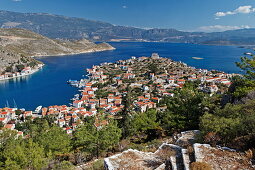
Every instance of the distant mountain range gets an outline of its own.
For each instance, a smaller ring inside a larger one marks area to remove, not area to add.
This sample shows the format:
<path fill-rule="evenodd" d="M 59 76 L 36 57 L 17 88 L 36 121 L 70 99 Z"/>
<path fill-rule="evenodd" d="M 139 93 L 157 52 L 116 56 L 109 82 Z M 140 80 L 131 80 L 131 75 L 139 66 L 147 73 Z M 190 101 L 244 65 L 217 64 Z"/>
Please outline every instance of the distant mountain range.
<path fill-rule="evenodd" d="M 81 39 L 85 38 L 94 41 L 150 41 L 169 42 L 192 43 L 204 44 L 213 45 L 238 45 L 242 46 L 249 45 L 255 45 L 255 29 L 245 29 L 221 32 L 210 33 L 198 32 L 187 32 L 179 31 L 175 29 L 144 29 L 132 27 L 120 26 L 116 26 L 109 23 L 89 20 L 80 18 L 68 17 L 63 16 L 44 13 L 23 13 L 4 11 L 0 11 L 0 28 L 24 28 L 51 38 L 58 39 Z"/>

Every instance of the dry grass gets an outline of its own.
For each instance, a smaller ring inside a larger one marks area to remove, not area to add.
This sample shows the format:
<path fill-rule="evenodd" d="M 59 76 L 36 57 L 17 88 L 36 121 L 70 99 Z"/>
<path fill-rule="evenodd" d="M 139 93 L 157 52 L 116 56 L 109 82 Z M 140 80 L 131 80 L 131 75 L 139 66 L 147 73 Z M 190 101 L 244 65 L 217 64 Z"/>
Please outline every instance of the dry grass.
<path fill-rule="evenodd" d="M 204 162 L 193 162 L 190 167 L 191 170 L 212 170 L 211 166 L 208 164 Z"/>

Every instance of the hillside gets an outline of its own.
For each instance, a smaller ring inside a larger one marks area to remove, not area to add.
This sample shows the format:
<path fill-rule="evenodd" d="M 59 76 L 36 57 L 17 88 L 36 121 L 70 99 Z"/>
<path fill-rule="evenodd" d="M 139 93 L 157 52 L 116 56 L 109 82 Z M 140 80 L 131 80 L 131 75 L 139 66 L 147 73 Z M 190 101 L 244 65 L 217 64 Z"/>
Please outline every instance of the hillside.
<path fill-rule="evenodd" d="M 230 31 L 212 33 L 194 32 L 187 32 L 179 31 L 175 29 L 159 29 L 155 28 L 151 29 L 144 29 L 132 27 L 120 26 L 116 26 L 109 23 L 78 18 L 56 15 L 44 13 L 22 13 L 6 11 L 0 11 L 0 28 L 22 28 L 27 29 L 45 36 L 56 39 L 56 38 L 65 39 L 81 39 L 85 38 L 94 41 L 150 41 L 171 42 L 190 43 L 194 43 L 214 45 L 255 45 L 255 29 L 245 29 Z"/>
<path fill-rule="evenodd" d="M 73 54 L 91 52 L 101 51 L 108 50 L 113 50 L 113 47 L 106 43 L 96 44 L 85 39 L 81 40 L 72 41 L 64 40 L 54 40 L 33 32 L 27 30 L 21 29 L 11 28 L 13 29 L 0 29 L 0 46 L 1 52 L 0 59 L 1 57 L 0 64 L 0 72 L 6 71 L 6 68 L 11 66 L 14 69 L 8 69 L 12 71 L 18 71 L 14 68 L 18 65 L 33 62 L 39 63 L 37 61 L 31 58 L 31 56 L 47 56 Z"/>

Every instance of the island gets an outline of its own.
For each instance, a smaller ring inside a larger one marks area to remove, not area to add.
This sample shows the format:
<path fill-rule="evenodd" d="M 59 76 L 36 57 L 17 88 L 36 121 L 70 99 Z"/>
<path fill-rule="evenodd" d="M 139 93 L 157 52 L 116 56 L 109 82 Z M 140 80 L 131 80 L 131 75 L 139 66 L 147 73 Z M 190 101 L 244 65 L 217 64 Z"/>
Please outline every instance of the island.
<path fill-rule="evenodd" d="M 203 59 L 205 58 L 197 57 L 191 57 L 194 59 L 199 60 Z"/>

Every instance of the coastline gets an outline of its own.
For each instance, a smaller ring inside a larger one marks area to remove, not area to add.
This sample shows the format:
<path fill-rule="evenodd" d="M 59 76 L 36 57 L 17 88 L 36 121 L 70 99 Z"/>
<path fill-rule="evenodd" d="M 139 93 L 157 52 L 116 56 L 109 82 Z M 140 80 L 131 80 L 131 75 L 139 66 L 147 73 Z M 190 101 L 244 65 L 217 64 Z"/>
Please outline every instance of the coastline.
<path fill-rule="evenodd" d="M 98 52 L 109 51 L 117 49 L 113 47 L 112 48 L 106 49 L 91 49 L 75 53 L 64 53 L 49 55 L 39 55 L 29 56 L 32 58 L 43 57 L 56 56 L 60 56 L 75 55 L 82 54 L 91 53 Z M 31 75 L 35 73 L 41 69 L 42 69 L 45 64 L 39 64 L 38 63 L 37 68 L 33 69 L 31 69 L 31 72 L 27 73 L 26 73 L 12 77 L 3 78 L 2 80 L 0 77 L 0 81 L 4 81 L 18 78 L 27 76 Z"/>
<path fill-rule="evenodd" d="M 108 43 L 119 43 L 123 42 L 132 43 L 164 43 L 179 44 L 191 44 L 198 45 L 213 46 L 219 46 L 230 47 L 234 47 L 248 49 L 255 49 L 255 45 L 253 45 L 247 44 L 249 45 L 242 44 L 244 45 L 240 44 L 215 44 L 211 43 L 213 44 L 200 43 L 184 42 L 177 42 L 161 41 L 141 41 L 129 40 L 127 41 L 105 41 Z"/>
<path fill-rule="evenodd" d="M 30 57 L 34 58 L 46 57 L 55 56 L 60 56 L 75 55 L 83 54 L 92 53 L 98 52 L 109 51 L 116 50 L 116 48 L 112 47 L 113 48 L 105 49 L 91 49 L 78 52 L 70 53 L 63 53 L 48 55 L 50 54 L 46 55 L 36 55 Z"/>
<path fill-rule="evenodd" d="M 37 67 L 38 68 L 30 69 L 32 70 L 28 73 L 21 74 L 13 77 L 11 77 L 0 79 L 0 81 L 4 81 L 18 78 L 23 77 L 25 77 L 31 75 L 35 73 L 41 69 L 43 68 L 44 64 L 40 64 L 42 65 Z"/>

